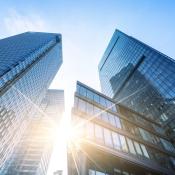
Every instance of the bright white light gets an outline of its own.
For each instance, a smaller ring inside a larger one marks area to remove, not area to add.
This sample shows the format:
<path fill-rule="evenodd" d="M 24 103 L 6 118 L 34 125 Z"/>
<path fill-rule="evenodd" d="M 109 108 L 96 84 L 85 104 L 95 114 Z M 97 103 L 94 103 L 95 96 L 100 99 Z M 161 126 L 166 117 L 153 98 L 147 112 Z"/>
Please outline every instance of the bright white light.
<path fill-rule="evenodd" d="M 56 142 L 54 147 L 55 147 L 53 152 L 51 160 L 50 165 L 48 172 L 48 175 L 53 175 L 53 171 L 54 172 L 58 170 L 63 170 L 63 175 L 66 175 L 67 173 L 67 143 L 73 139 L 74 141 L 76 134 L 75 130 L 71 127 L 71 123 L 70 120 L 71 118 L 69 113 L 67 112 L 66 111 L 63 115 L 58 128 L 57 127 L 55 131 L 55 135 L 54 137 Z"/>

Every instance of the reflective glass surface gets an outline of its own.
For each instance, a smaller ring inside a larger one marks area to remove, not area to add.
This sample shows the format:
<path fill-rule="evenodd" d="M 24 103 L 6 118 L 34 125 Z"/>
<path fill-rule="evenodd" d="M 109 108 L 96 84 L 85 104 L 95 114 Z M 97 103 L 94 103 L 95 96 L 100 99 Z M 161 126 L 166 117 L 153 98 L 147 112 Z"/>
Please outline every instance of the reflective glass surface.
<path fill-rule="evenodd" d="M 58 117 L 60 121 L 60 119 L 64 108 L 64 92 L 59 90 L 47 90 L 47 92 L 42 101 L 39 107 L 44 113 L 44 114 L 38 111 L 33 117 L 30 123 L 24 133 L 22 137 L 17 145 L 13 154 L 10 159 L 10 164 L 8 169 L 6 173 L 3 173 L 7 175 L 24 174 L 36 174 L 36 173 L 45 175 L 46 174 L 53 149 L 53 145 L 55 138 L 54 139 L 54 134 L 55 128 L 57 126 L 58 122 Z M 53 123 L 55 126 L 53 128 Z"/>
<path fill-rule="evenodd" d="M 56 41 L 56 34 L 47 34 L 45 35 L 41 33 L 26 33 L 12 37 L 6 39 L 0 40 L 0 54 L 5 54 L 0 56 L 0 66 L 4 64 L 7 66 L 2 69 L 0 68 L 2 75 L 3 74 L 0 78 L 3 82 L 1 87 L 4 90 L 3 84 L 4 86 L 7 81 L 7 87 L 10 86 L 5 92 L 0 94 L 0 116 L 1 114 L 0 123 L 1 127 L 0 154 L 1 164 L 0 174 L 3 170 L 5 166 L 6 170 L 10 164 L 10 158 L 13 152 L 14 148 L 20 139 L 30 121 L 30 120 L 33 115 L 38 109 L 38 105 L 39 105 L 62 62 L 61 43 Z M 1 65 L 1 57 L 5 61 Z M 6 74 L 6 67 L 10 68 Z M 22 73 L 21 71 L 26 69 L 27 71 Z M 18 78 L 16 74 L 14 70 L 16 70 L 18 74 Z M 27 69 L 29 64 L 31 69 Z M 4 77 L 9 78 L 4 81 Z M 14 78 L 17 78 L 14 82 Z M 48 43 L 52 43 L 51 45 Z"/>
<path fill-rule="evenodd" d="M 99 65 L 99 72 L 102 89 L 103 92 L 107 95 L 114 98 L 118 102 L 144 115 L 149 118 L 153 119 L 161 123 L 168 123 L 166 128 L 171 135 L 174 131 L 170 125 L 175 122 L 175 82 L 175 61 L 165 55 L 143 43 L 117 30 L 116 30 L 109 44 Z"/>
<path fill-rule="evenodd" d="M 108 102 L 112 102 L 109 97 L 106 97 L 102 94 L 83 84 L 79 82 L 77 84 L 77 90 L 75 94 L 75 98 L 73 112 L 75 116 L 75 121 L 83 123 L 86 125 L 81 127 L 86 131 L 82 131 L 84 140 L 88 139 L 88 143 L 95 143 L 96 147 L 100 146 L 101 147 L 109 149 L 113 151 L 117 154 L 124 156 L 126 155 L 130 157 L 135 160 L 136 159 L 139 161 L 145 161 L 145 164 L 150 163 L 150 164 L 155 163 L 161 167 L 168 168 L 171 170 L 174 168 L 172 164 L 175 158 L 174 153 L 174 147 L 168 138 L 166 138 L 159 125 L 160 124 L 153 123 L 148 118 L 144 118 L 139 114 L 133 112 L 127 109 L 125 111 L 123 106 L 121 109 L 121 105 L 115 104 L 117 111 L 114 111 L 110 108 L 108 108 Z M 127 171 L 121 172 L 127 174 Z M 87 96 L 88 93 L 92 95 Z M 95 98 L 99 100 L 94 101 Z M 164 159 L 161 158 L 164 157 Z"/>

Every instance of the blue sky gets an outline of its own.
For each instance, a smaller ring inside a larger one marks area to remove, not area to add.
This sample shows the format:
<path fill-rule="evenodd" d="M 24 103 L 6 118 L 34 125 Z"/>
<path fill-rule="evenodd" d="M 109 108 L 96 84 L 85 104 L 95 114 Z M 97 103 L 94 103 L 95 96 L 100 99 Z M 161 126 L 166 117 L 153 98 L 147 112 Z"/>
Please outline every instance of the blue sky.
<path fill-rule="evenodd" d="M 128 34 L 146 43 L 171 57 L 175 58 L 175 0 L 89 0 L 85 1 L 75 0 L 10 0 L 5 0 L 0 2 L 0 37 L 3 38 L 7 36 L 27 31 L 39 31 L 61 33 L 63 38 L 63 65 L 52 83 L 51 88 L 61 88 L 65 89 L 66 101 L 66 106 L 69 110 L 73 100 L 73 93 L 75 89 L 76 80 L 79 80 L 88 85 L 98 90 L 100 90 L 97 67 L 100 60 L 115 29 L 119 29 Z"/>

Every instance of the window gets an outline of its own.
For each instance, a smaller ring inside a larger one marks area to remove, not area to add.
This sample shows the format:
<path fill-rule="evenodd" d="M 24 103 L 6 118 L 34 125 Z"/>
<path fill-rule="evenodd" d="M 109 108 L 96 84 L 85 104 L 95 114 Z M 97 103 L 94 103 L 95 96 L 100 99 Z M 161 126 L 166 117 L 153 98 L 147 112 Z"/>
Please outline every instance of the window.
<path fill-rule="evenodd" d="M 79 109 L 85 112 L 86 112 L 86 102 L 83 100 L 79 99 L 79 104 L 78 102 Z"/>
<path fill-rule="evenodd" d="M 116 169 L 115 167 L 114 171 L 114 175 L 121 175 L 121 170 L 120 169 Z"/>
<path fill-rule="evenodd" d="M 85 88 L 81 86 L 80 89 L 80 93 L 81 95 L 86 97 L 86 89 Z"/>
<path fill-rule="evenodd" d="M 107 106 L 106 103 L 106 99 L 100 96 L 100 104 L 105 107 Z"/>
<path fill-rule="evenodd" d="M 120 117 L 115 116 L 116 127 L 119 128 L 121 128 L 121 122 L 119 118 Z"/>
<path fill-rule="evenodd" d="M 86 126 L 86 134 L 88 138 L 94 138 L 94 124 L 90 122 L 88 122 Z"/>
<path fill-rule="evenodd" d="M 121 135 L 119 135 L 120 140 L 121 144 L 121 147 L 123 151 L 128 152 L 128 150 L 126 142 L 125 137 Z"/>
<path fill-rule="evenodd" d="M 109 113 L 108 114 L 110 124 L 116 127 L 115 116 Z"/>
<path fill-rule="evenodd" d="M 98 171 L 97 171 L 90 169 L 89 170 L 89 175 L 108 175 L 108 174 Z"/>
<path fill-rule="evenodd" d="M 142 144 L 140 144 L 142 150 L 145 157 L 149 158 L 149 156 L 145 146 Z"/>
<path fill-rule="evenodd" d="M 112 136 L 115 150 L 116 149 L 120 149 L 119 150 L 121 149 L 120 139 L 119 138 L 119 134 L 114 132 L 112 132 Z"/>
<path fill-rule="evenodd" d="M 95 106 L 94 107 L 94 114 L 96 117 L 101 119 L 101 109 Z"/>
<path fill-rule="evenodd" d="M 103 121 L 104 120 L 105 122 L 109 122 L 108 115 L 106 111 L 102 111 L 101 116 Z"/>
<path fill-rule="evenodd" d="M 148 132 L 143 129 L 139 128 L 140 134 L 144 140 L 151 142 L 153 142 L 152 139 L 153 139 L 149 132 Z"/>
<path fill-rule="evenodd" d="M 93 96 L 94 96 L 92 91 L 88 90 L 87 91 L 87 95 L 86 93 L 87 98 L 91 99 L 92 100 L 93 100 Z"/>
<path fill-rule="evenodd" d="M 111 101 L 107 100 L 106 101 L 106 105 L 108 109 L 112 109 L 113 103 Z"/>
<path fill-rule="evenodd" d="M 99 103 L 99 96 L 96 94 L 94 94 L 94 101 L 97 103 Z"/>
<path fill-rule="evenodd" d="M 133 154 L 136 154 L 133 143 L 131 139 L 127 138 L 128 148 L 129 146 L 129 152 Z"/>
<path fill-rule="evenodd" d="M 80 93 L 80 88 L 81 88 L 78 84 L 77 86 L 77 92 Z"/>
<path fill-rule="evenodd" d="M 166 114 L 164 112 L 160 117 L 160 118 L 164 123 L 167 119 L 168 121 L 168 118 Z"/>
<path fill-rule="evenodd" d="M 152 124 L 153 127 L 155 131 L 161 134 L 164 134 L 164 130 L 160 127 L 156 126 L 158 125 Z"/>
<path fill-rule="evenodd" d="M 137 154 L 142 155 L 142 153 L 139 143 L 138 143 L 134 141 L 134 144 Z"/>
<path fill-rule="evenodd" d="M 94 114 L 93 111 L 93 105 L 87 102 L 86 105 L 87 110 L 86 110 L 88 114 L 93 115 Z"/>
<path fill-rule="evenodd" d="M 175 158 L 174 157 L 170 157 L 170 160 L 173 166 L 174 168 L 175 166 Z"/>
<path fill-rule="evenodd" d="M 117 109 L 115 104 L 113 104 L 112 109 L 112 111 L 117 112 Z"/>
<path fill-rule="evenodd" d="M 105 144 L 108 146 L 112 147 L 113 146 L 112 143 L 111 132 L 108 130 L 104 128 L 104 132 Z"/>
<path fill-rule="evenodd" d="M 102 172 L 96 171 L 96 175 L 106 175 L 106 174 Z"/>
<path fill-rule="evenodd" d="M 97 139 L 103 140 L 103 130 L 101 126 L 95 124 L 95 136 L 97 140 L 99 140 Z"/>
<path fill-rule="evenodd" d="M 95 171 L 90 169 L 89 170 L 89 175 L 95 175 Z"/>
<path fill-rule="evenodd" d="M 74 107 L 78 107 L 78 99 L 79 98 L 75 97 L 74 102 Z"/>
<path fill-rule="evenodd" d="M 172 144 L 166 140 L 161 138 L 162 139 L 160 139 L 163 146 L 167 151 L 171 151 L 174 152 L 174 148 Z"/>

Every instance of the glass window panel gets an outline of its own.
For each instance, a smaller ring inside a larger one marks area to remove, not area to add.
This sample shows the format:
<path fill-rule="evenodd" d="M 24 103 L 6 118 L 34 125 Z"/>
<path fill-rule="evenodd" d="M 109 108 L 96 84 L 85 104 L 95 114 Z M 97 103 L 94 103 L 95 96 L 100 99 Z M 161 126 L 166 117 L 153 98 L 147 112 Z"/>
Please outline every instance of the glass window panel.
<path fill-rule="evenodd" d="M 162 128 L 157 126 L 158 125 L 153 124 L 152 125 L 156 132 L 161 133 L 159 134 L 164 134 L 165 133 L 163 129 Z"/>
<path fill-rule="evenodd" d="M 148 132 L 141 128 L 139 128 L 140 134 L 144 140 L 151 142 L 152 142 L 152 138 L 150 134 Z"/>
<path fill-rule="evenodd" d="M 104 122 L 109 122 L 108 115 L 106 111 L 102 111 L 101 116 L 102 120 L 106 121 Z"/>
<path fill-rule="evenodd" d="M 114 132 L 112 132 L 112 136 L 114 147 L 115 149 L 119 149 L 120 151 L 121 147 L 120 140 L 119 138 L 119 134 Z"/>
<path fill-rule="evenodd" d="M 94 93 L 92 91 L 88 90 L 87 91 L 87 95 L 86 93 L 87 98 L 91 99 L 92 101 L 93 99 Z"/>
<path fill-rule="evenodd" d="M 133 143 L 131 139 L 127 138 L 128 148 L 129 148 L 129 152 L 133 154 L 136 154 Z"/>
<path fill-rule="evenodd" d="M 76 96 L 74 99 L 74 107 L 78 107 L 78 98 Z"/>
<path fill-rule="evenodd" d="M 74 123 L 79 123 L 80 124 L 77 131 L 76 132 L 76 136 L 77 138 L 81 138 L 84 137 L 85 133 L 85 131 L 84 126 L 85 128 L 84 120 L 81 120 L 81 118 L 77 118 L 77 121 Z"/>
<path fill-rule="evenodd" d="M 173 166 L 175 167 L 175 158 L 174 157 L 170 157 L 170 160 Z"/>
<path fill-rule="evenodd" d="M 164 123 L 167 119 L 168 121 L 168 118 L 166 114 L 164 112 L 160 117 L 160 118 Z"/>
<path fill-rule="evenodd" d="M 84 111 L 85 113 L 86 111 L 86 102 L 83 100 L 79 99 L 78 105 L 80 110 Z"/>
<path fill-rule="evenodd" d="M 113 103 L 112 107 L 112 111 L 117 112 L 117 108 L 115 104 Z"/>
<path fill-rule="evenodd" d="M 120 135 L 119 134 L 121 146 L 123 151 L 128 152 L 127 144 L 124 136 Z"/>
<path fill-rule="evenodd" d="M 103 128 L 100 126 L 95 124 L 95 136 L 97 140 L 99 140 L 97 139 L 103 140 Z"/>
<path fill-rule="evenodd" d="M 80 93 L 81 95 L 86 97 L 86 89 L 85 88 L 81 86 L 80 89 Z"/>
<path fill-rule="evenodd" d="M 86 126 L 86 132 L 87 138 L 94 138 L 94 124 L 90 122 L 88 122 Z"/>
<path fill-rule="evenodd" d="M 104 129 L 104 133 L 105 143 L 106 145 L 112 147 L 113 146 L 112 142 L 111 133 L 108 129 Z"/>
<path fill-rule="evenodd" d="M 104 175 L 106 174 L 98 171 L 96 171 L 96 175 Z"/>
<path fill-rule="evenodd" d="M 87 102 L 86 103 L 86 108 L 87 108 L 86 112 L 91 115 L 95 114 L 94 113 L 93 110 L 93 105 Z"/>
<path fill-rule="evenodd" d="M 114 171 L 114 175 L 121 175 L 121 170 L 120 169 L 116 169 L 115 167 Z"/>
<path fill-rule="evenodd" d="M 77 92 L 80 93 L 80 87 L 81 86 L 77 85 Z"/>
<path fill-rule="evenodd" d="M 89 170 L 89 175 L 95 175 L 95 171 L 90 169 Z"/>
<path fill-rule="evenodd" d="M 120 117 L 115 116 L 116 127 L 119 128 L 121 128 L 121 122 L 119 118 Z"/>
<path fill-rule="evenodd" d="M 100 104 L 105 107 L 107 106 L 106 103 L 106 99 L 100 96 Z"/>
<path fill-rule="evenodd" d="M 110 124 L 116 127 L 115 116 L 110 113 L 108 113 L 108 116 Z"/>
<path fill-rule="evenodd" d="M 134 141 L 134 143 L 137 154 L 142 155 L 142 153 L 139 143 L 138 143 Z"/>
<path fill-rule="evenodd" d="M 95 106 L 94 107 L 94 115 L 98 117 L 96 118 L 100 118 L 101 120 L 101 109 Z"/>
<path fill-rule="evenodd" d="M 145 157 L 149 158 L 149 156 L 145 146 L 142 144 L 140 144 L 142 150 Z"/>
<path fill-rule="evenodd" d="M 107 100 L 106 99 L 106 104 L 107 108 L 112 109 L 113 103 L 111 101 Z"/>
<path fill-rule="evenodd" d="M 174 148 L 172 144 L 166 140 L 161 138 L 161 140 L 160 138 L 161 142 L 166 150 L 174 152 Z"/>
<path fill-rule="evenodd" d="M 99 95 L 98 95 L 94 93 L 94 101 L 97 103 L 99 103 Z"/>

